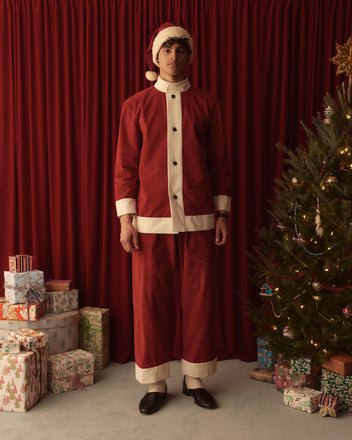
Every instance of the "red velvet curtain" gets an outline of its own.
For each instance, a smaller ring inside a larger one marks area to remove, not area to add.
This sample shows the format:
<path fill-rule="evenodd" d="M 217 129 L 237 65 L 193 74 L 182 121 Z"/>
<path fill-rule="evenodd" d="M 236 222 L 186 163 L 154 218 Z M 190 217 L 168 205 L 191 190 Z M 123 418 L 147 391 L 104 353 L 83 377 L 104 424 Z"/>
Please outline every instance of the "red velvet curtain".
<path fill-rule="evenodd" d="M 36 268 L 44 270 L 46 278 L 69 278 L 80 291 L 80 304 L 111 308 L 112 359 L 122 363 L 133 358 L 133 349 L 130 256 L 123 252 L 119 243 L 119 224 L 115 212 L 113 190 L 113 173 L 120 107 L 125 98 L 146 86 L 144 55 L 151 32 L 164 21 L 169 20 L 185 25 L 194 37 L 195 55 L 190 71 L 191 83 L 217 95 L 221 100 L 232 168 L 233 190 L 233 212 L 230 220 L 231 239 L 226 249 L 218 250 L 219 313 L 221 318 L 219 332 L 219 358 L 236 357 L 247 360 L 255 358 L 255 343 L 249 318 L 243 312 L 240 294 L 255 301 L 257 290 L 250 284 L 247 253 L 255 241 L 255 230 L 268 222 L 266 199 L 273 198 L 274 179 L 281 171 L 281 157 L 275 146 L 278 140 L 293 148 L 305 139 L 299 121 L 309 123 L 313 114 L 322 109 L 323 96 L 328 91 L 334 92 L 337 81 L 334 67 L 329 60 L 335 53 L 335 42 L 344 43 L 352 32 L 352 2 L 347 0 L 26 0 L 0 0 L 0 154 L 1 166 L 0 189 L 0 267 L 6 270 L 8 256 L 20 252 L 34 255 Z"/>

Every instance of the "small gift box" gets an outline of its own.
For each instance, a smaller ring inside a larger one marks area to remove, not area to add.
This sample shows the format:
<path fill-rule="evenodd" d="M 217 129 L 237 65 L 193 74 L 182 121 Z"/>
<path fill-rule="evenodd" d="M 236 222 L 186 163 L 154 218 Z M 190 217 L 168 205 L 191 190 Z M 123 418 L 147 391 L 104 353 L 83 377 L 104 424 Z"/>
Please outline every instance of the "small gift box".
<path fill-rule="evenodd" d="M 291 407 L 298 409 L 302 411 L 310 413 L 313 413 L 318 410 L 319 400 L 322 393 L 319 391 L 311 389 L 307 387 L 297 388 L 293 387 L 289 387 L 284 390 L 284 404 Z"/>
<path fill-rule="evenodd" d="M 33 302 L 43 302 L 45 297 L 44 278 L 44 272 L 37 270 L 31 270 L 33 271 L 21 272 L 4 271 L 5 285 L 5 296 L 8 302 L 13 304 Z"/>
<path fill-rule="evenodd" d="M 73 289 L 68 291 L 53 291 L 47 292 L 48 304 L 48 313 L 63 313 L 68 311 L 72 311 L 78 309 L 78 289 Z"/>
<path fill-rule="evenodd" d="M 267 342 L 266 339 L 262 338 L 257 338 L 257 368 L 266 369 L 268 369 L 273 366 L 273 354 L 271 350 L 266 349 Z"/>
<path fill-rule="evenodd" d="M 33 270 L 33 258 L 31 255 L 19 254 L 21 255 L 10 256 L 9 259 L 9 270 L 12 272 L 22 272 L 29 271 Z"/>
<path fill-rule="evenodd" d="M 78 349 L 73 351 L 49 356 L 48 361 L 48 389 L 56 394 L 78 389 L 82 389 L 86 386 L 92 385 L 94 381 L 94 357 L 92 354 L 80 349 Z"/>
<path fill-rule="evenodd" d="M 72 282 L 71 280 L 48 280 L 47 282 L 46 280 L 45 287 L 47 292 L 56 291 L 67 291 L 71 290 L 71 286 Z"/>
<path fill-rule="evenodd" d="M 95 369 L 103 369 L 109 362 L 109 319 L 110 314 L 108 309 L 93 307 L 85 307 L 78 310 L 80 314 L 79 333 L 79 347 L 95 355 Z"/>
<path fill-rule="evenodd" d="M 338 398 L 338 403 L 337 403 L 339 411 L 351 413 L 352 411 L 352 376 L 346 376 L 339 374 L 327 369 L 323 368 L 322 373 L 321 391 L 327 394 Z"/>
<path fill-rule="evenodd" d="M 250 378 L 261 381 L 266 382 L 272 383 L 276 383 L 275 378 L 275 372 L 271 370 L 265 370 L 257 368 L 252 370 L 251 370 L 249 374 Z"/>
<path fill-rule="evenodd" d="M 340 355 L 334 355 L 330 357 L 328 361 L 322 364 L 322 367 L 330 370 L 338 374 L 346 376 L 352 375 L 352 356 L 342 354 Z"/>
<path fill-rule="evenodd" d="M 283 392 L 285 388 L 287 388 L 291 385 L 292 379 L 292 370 L 290 361 L 285 361 L 285 360 L 280 362 L 275 365 L 275 378 L 277 389 L 278 391 Z"/>
<path fill-rule="evenodd" d="M 7 301 L 6 298 L 0 298 L 0 320 L 28 321 L 33 321 L 37 320 L 46 313 L 46 301 L 39 303 L 13 304 Z"/>
<path fill-rule="evenodd" d="M 47 370 L 48 348 L 48 335 L 47 333 L 30 329 L 17 329 L 19 330 L 9 331 L 8 338 L 9 342 L 19 342 L 21 346 L 33 352 L 36 358 L 36 362 L 40 368 L 39 380 L 40 382 L 40 398 L 47 392 Z"/>
<path fill-rule="evenodd" d="M 0 411 L 26 412 L 41 398 L 41 366 L 37 361 L 36 354 L 32 351 L 22 351 L 17 354 L 4 354 L 0 353 Z"/>
<path fill-rule="evenodd" d="M 0 344 L 2 344 L 1 349 L 2 350 L 0 350 L 2 354 L 16 354 L 20 353 L 20 342 L 18 341 L 1 341 Z"/>
<path fill-rule="evenodd" d="M 320 398 L 319 403 L 319 415 L 323 417 L 325 416 L 329 416 L 336 417 L 337 413 L 337 409 L 338 399 L 339 398 L 328 395 L 325 393 L 323 393 Z"/>

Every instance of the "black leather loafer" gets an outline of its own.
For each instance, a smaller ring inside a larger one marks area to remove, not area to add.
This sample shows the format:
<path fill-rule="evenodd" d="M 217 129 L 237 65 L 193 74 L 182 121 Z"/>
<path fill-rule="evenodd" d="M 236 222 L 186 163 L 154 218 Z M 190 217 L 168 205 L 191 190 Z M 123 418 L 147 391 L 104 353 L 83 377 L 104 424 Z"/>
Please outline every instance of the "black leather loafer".
<path fill-rule="evenodd" d="M 185 381 L 185 377 L 184 376 L 183 385 L 183 393 L 188 396 L 193 396 L 194 399 L 194 403 L 199 406 L 206 409 L 215 409 L 217 408 L 217 404 L 214 398 L 213 397 L 206 389 L 202 388 L 192 389 L 188 389 Z"/>
<path fill-rule="evenodd" d="M 159 410 L 161 406 L 167 395 L 167 386 L 164 393 L 154 392 L 147 392 L 141 400 L 139 406 L 139 410 L 141 414 L 148 415 L 152 414 Z"/>

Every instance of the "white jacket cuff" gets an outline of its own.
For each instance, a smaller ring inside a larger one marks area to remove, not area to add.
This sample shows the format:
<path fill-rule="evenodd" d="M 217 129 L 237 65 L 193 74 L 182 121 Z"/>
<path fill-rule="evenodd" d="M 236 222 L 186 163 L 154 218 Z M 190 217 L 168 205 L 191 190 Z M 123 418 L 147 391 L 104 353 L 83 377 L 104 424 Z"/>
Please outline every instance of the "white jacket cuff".
<path fill-rule="evenodd" d="M 136 199 L 130 198 L 125 198 L 119 200 L 115 202 L 117 215 L 119 217 L 126 214 L 135 214 L 137 213 L 136 206 Z"/>
<path fill-rule="evenodd" d="M 214 208 L 215 211 L 223 211 L 230 212 L 231 210 L 231 197 L 224 195 L 215 195 L 217 196 L 213 196 Z"/>

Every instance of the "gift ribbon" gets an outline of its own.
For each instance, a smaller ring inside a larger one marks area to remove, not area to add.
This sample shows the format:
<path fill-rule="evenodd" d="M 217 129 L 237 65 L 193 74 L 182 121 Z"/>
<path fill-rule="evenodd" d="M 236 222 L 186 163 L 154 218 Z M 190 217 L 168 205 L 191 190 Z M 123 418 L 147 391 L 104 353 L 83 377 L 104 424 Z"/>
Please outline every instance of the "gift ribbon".
<path fill-rule="evenodd" d="M 43 303 L 42 302 L 40 298 L 41 298 L 41 293 L 32 288 L 30 288 L 25 294 L 26 303 L 27 309 L 27 317 L 29 321 L 30 319 L 29 311 L 30 303 L 36 303 L 39 305 L 40 309 L 41 312 L 44 313 Z"/>
<path fill-rule="evenodd" d="M 75 367 L 76 372 L 72 377 L 70 376 L 55 378 L 53 376 L 50 372 L 50 378 L 53 378 L 56 380 L 66 380 L 71 378 L 71 386 L 75 389 L 86 391 L 85 386 L 80 380 L 80 376 L 92 376 L 95 374 L 93 373 L 89 373 L 81 375 L 78 374 L 77 362 L 75 358 L 71 356 L 70 356 L 66 353 L 61 353 L 61 355 L 73 360 L 74 364 L 74 369 Z"/>
<path fill-rule="evenodd" d="M 89 341 L 90 339 L 90 331 L 101 332 L 103 332 L 107 327 L 108 329 L 108 325 L 101 329 L 93 328 L 91 326 L 89 319 L 86 317 L 82 316 L 80 321 L 79 328 L 80 331 L 85 332 L 85 337 L 86 341 Z"/>
<path fill-rule="evenodd" d="M 325 394 L 322 394 L 320 398 L 319 405 L 320 410 L 319 411 L 319 415 L 323 417 L 327 416 L 336 417 L 336 415 L 337 397 L 331 396 L 324 393 Z"/>

